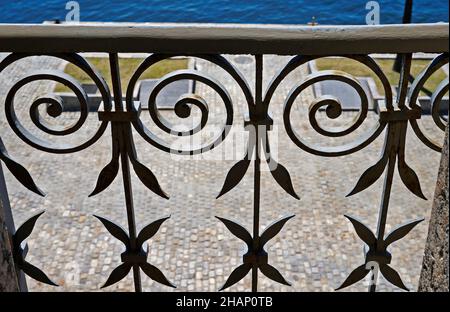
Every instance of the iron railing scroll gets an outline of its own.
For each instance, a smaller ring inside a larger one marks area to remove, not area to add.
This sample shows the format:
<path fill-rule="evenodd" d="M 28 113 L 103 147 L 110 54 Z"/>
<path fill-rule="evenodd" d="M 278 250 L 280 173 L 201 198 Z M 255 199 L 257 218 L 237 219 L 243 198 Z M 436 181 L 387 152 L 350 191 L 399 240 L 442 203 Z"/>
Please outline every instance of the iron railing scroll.
<path fill-rule="evenodd" d="M 154 173 L 139 161 L 134 140 L 136 133 L 153 146 L 168 153 L 175 152 L 180 155 L 194 155 L 204 153 L 216 147 L 226 138 L 233 123 L 234 104 L 224 85 L 208 75 L 195 70 L 177 70 L 162 77 L 150 92 L 148 108 L 151 119 L 160 130 L 175 136 L 191 136 L 202 130 L 208 121 L 210 110 L 207 102 L 198 94 L 186 94 L 175 103 L 174 112 L 180 118 L 189 118 L 193 106 L 199 108 L 202 114 L 200 123 L 188 130 L 175 130 L 173 125 L 161 115 L 156 104 L 156 97 L 163 88 L 174 81 L 185 79 L 199 81 L 214 90 L 224 102 L 226 116 L 222 131 L 205 146 L 173 151 L 170 145 L 145 126 L 141 119 L 141 103 L 134 100 L 133 95 L 141 75 L 152 65 L 175 56 L 195 57 L 219 66 L 236 82 L 245 98 L 249 117 L 243 121 L 248 137 L 246 156 L 230 168 L 218 197 L 223 196 L 237 186 L 253 163 L 254 168 L 253 203 L 253 227 L 252 232 L 223 216 L 216 216 L 230 231 L 248 246 L 240 265 L 229 274 L 220 290 L 226 289 L 243 279 L 251 270 L 253 292 L 258 290 L 258 272 L 281 284 L 291 284 L 272 264 L 265 247 L 295 215 L 287 215 L 261 231 L 260 227 L 261 193 L 261 162 L 267 161 L 272 177 L 287 194 L 299 200 L 288 170 L 272 157 L 269 136 L 273 123 L 269 113 L 273 95 L 289 73 L 310 61 L 326 56 L 340 56 L 356 61 L 368 67 L 381 81 L 385 97 L 375 126 L 350 143 L 332 147 L 310 144 L 292 127 L 291 112 L 295 101 L 305 89 L 318 82 L 334 80 L 347 84 L 357 92 L 361 101 L 359 113 L 350 125 L 324 129 L 316 119 L 320 109 L 325 108 L 326 116 L 334 120 L 342 114 L 342 104 L 335 97 L 324 95 L 309 105 L 308 119 L 314 130 L 326 137 L 343 137 L 352 133 L 362 125 L 368 115 L 369 99 L 360 82 L 350 74 L 333 70 L 314 73 L 297 82 L 284 99 L 283 124 L 290 139 L 302 150 L 321 157 L 335 157 L 348 155 L 360 151 L 385 132 L 384 144 L 379 160 L 362 174 L 349 196 L 362 192 L 384 175 L 384 186 L 381 196 L 376 233 L 356 217 L 345 215 L 365 245 L 363 263 L 351 272 L 337 289 L 345 288 L 372 274 L 369 291 L 375 291 L 379 273 L 395 286 L 407 290 L 399 274 L 389 265 L 392 258 L 388 247 L 408 234 L 422 219 L 409 221 L 385 235 L 392 184 L 396 165 L 403 184 L 416 196 L 425 199 L 417 174 L 405 161 L 407 128 L 409 123 L 418 138 L 427 146 L 439 152 L 442 147 L 427 136 L 417 122 L 423 114 L 417 97 L 432 74 L 449 62 L 448 45 L 448 24 L 398 26 L 298 27 L 242 26 L 175 26 L 162 29 L 157 27 L 92 27 L 55 25 L 39 26 L 8 25 L 0 26 L 1 51 L 12 52 L 0 62 L 0 72 L 17 61 L 35 55 L 53 56 L 73 64 L 86 73 L 98 87 L 102 98 L 101 108 L 96 112 L 100 122 L 96 132 L 84 142 L 76 146 L 55 143 L 36 136 L 23 126 L 14 109 L 15 96 L 21 88 L 34 81 L 51 80 L 66 85 L 78 97 L 80 117 L 72 126 L 56 128 L 46 123 L 40 108 L 45 107 L 45 112 L 55 118 L 65 111 L 63 100 L 51 94 L 32 101 L 29 111 L 31 122 L 47 135 L 64 136 L 74 133 L 84 125 L 89 113 L 88 98 L 79 81 L 62 72 L 45 70 L 29 73 L 14 84 L 6 95 L 4 106 L 7 120 L 14 133 L 28 145 L 45 152 L 59 154 L 76 153 L 94 144 L 111 128 L 111 160 L 99 173 L 97 183 L 90 196 L 104 192 L 121 171 L 128 226 L 127 230 L 102 216 L 95 216 L 112 236 L 121 241 L 126 249 L 121 255 L 122 263 L 111 272 L 103 287 L 119 282 L 132 271 L 136 291 L 142 291 L 141 272 L 157 282 L 170 287 L 176 287 L 164 273 L 147 261 L 149 246 L 145 243 L 156 234 L 160 227 L 171 216 L 162 216 L 139 231 L 136 226 L 131 178 L 133 172 L 153 194 L 169 200 Z M 41 282 L 56 286 L 44 272 L 27 262 L 22 242 L 30 235 L 41 212 L 29 219 L 13 233 L 14 259 L 19 271 Z M 385 73 L 370 55 L 376 53 L 399 53 L 401 57 L 401 73 L 396 100 Z M 152 52 L 135 71 L 122 98 L 121 79 L 118 63 L 118 52 Z M 40 196 L 44 196 L 24 166 L 13 160 L 0 139 L 0 159 L 23 186 Z M 263 56 L 267 53 L 295 55 L 272 79 L 263 91 Z M 252 54 L 255 60 L 255 87 L 253 91 L 243 74 L 224 57 L 225 53 L 238 54 Z M 108 52 L 112 81 L 112 92 L 100 73 L 81 55 L 82 51 Z M 440 113 L 440 104 L 449 87 L 448 77 L 431 96 L 433 121 L 444 132 L 447 121 Z M 425 70 L 408 86 L 414 52 L 428 52 L 438 54 Z M 60 38 L 52 45 L 45 45 L 54 37 Z M 183 53 L 186 41 L 192 43 Z M 295 207 L 285 208 L 294 212 Z"/>

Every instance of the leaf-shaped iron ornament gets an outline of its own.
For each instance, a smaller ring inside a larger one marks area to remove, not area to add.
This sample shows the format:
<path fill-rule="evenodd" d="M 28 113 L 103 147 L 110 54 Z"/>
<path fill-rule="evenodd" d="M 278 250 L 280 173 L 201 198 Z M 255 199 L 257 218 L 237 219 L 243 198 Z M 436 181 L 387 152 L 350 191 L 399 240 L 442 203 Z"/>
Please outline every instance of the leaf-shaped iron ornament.
<path fill-rule="evenodd" d="M 286 168 L 272 159 L 268 132 L 272 129 L 273 121 L 268 112 L 268 106 L 263 101 L 262 89 L 263 81 L 263 55 L 255 55 L 256 70 L 255 85 L 255 99 L 249 106 L 249 118 L 244 121 L 244 127 L 249 133 L 246 156 L 234 165 L 229 171 L 217 199 L 237 186 L 247 172 L 252 161 L 254 165 L 253 216 L 253 236 L 242 226 L 235 222 L 218 217 L 233 234 L 247 244 L 248 251 L 243 257 L 243 263 L 232 272 L 220 290 L 224 290 L 238 282 L 246 276 L 252 270 L 252 291 L 256 293 L 258 286 L 258 270 L 270 279 L 282 284 L 290 285 L 276 268 L 268 264 L 268 255 L 264 248 L 265 244 L 271 239 L 278 234 L 284 225 L 292 216 L 286 217 L 277 221 L 271 225 L 260 235 L 259 233 L 261 190 L 261 151 L 263 152 L 272 176 L 276 182 L 290 195 L 299 200 L 299 196 L 295 192 L 289 172 Z M 253 161 L 249 158 L 253 156 Z"/>
<path fill-rule="evenodd" d="M 245 175 L 248 169 L 250 164 L 250 160 L 248 155 L 247 153 L 243 160 L 241 160 L 236 163 L 229 171 L 226 178 L 223 186 L 218 196 L 217 195 L 217 199 L 231 190 L 236 186 L 237 186 L 242 179 Z"/>
<path fill-rule="evenodd" d="M 378 223 L 377 236 L 365 225 L 360 221 L 354 217 L 346 216 L 351 222 L 354 227 L 357 234 L 367 245 L 368 249 L 365 253 L 365 264 L 355 269 L 342 284 L 338 289 L 347 287 L 361 280 L 372 270 L 372 284 L 368 291 L 375 291 L 376 287 L 376 278 L 378 275 L 378 271 L 384 276 L 387 281 L 404 290 L 408 290 L 395 270 L 389 266 L 392 257 L 387 249 L 389 245 L 405 236 L 414 227 L 424 219 L 414 220 L 400 226 L 384 237 L 389 201 L 395 168 L 396 162 L 398 159 L 397 165 L 398 171 L 402 181 L 409 191 L 422 199 L 426 199 L 421 189 L 419 180 L 415 172 L 406 164 L 405 157 L 405 145 L 408 120 L 415 117 L 415 112 L 405 107 L 402 95 L 405 91 L 401 91 L 398 107 L 396 111 L 381 111 L 380 115 L 380 119 L 386 118 L 388 123 L 384 147 L 380 160 L 364 172 L 354 188 L 347 196 L 351 196 L 364 190 L 370 186 L 378 180 L 385 170 L 386 172 Z M 371 264 L 376 264 L 376 266 L 371 266 Z"/>
<path fill-rule="evenodd" d="M 350 220 L 359 238 L 367 245 L 368 249 L 365 254 L 365 263 L 353 270 L 347 278 L 336 290 L 340 290 L 356 283 L 364 278 L 370 271 L 370 262 L 376 262 L 381 273 L 387 281 L 396 286 L 407 291 L 409 290 L 402 281 L 398 273 L 392 268 L 389 265 L 391 261 L 392 257 L 387 249 L 391 244 L 407 235 L 416 225 L 425 219 L 419 219 L 411 221 L 399 226 L 390 232 L 385 238 L 381 237 L 376 237 L 372 231 L 368 227 L 355 217 L 345 215 L 346 218 Z"/>
<path fill-rule="evenodd" d="M 125 250 L 121 255 L 122 264 L 113 270 L 102 288 L 107 287 L 123 279 L 132 268 L 133 272 L 134 287 L 136 292 L 142 292 L 142 287 L 140 275 L 142 270 L 145 274 L 157 282 L 171 287 L 175 287 L 164 275 L 159 269 L 147 262 L 148 245 L 144 242 L 154 236 L 163 222 L 170 217 L 160 219 L 148 225 L 137 235 L 131 176 L 132 169 L 141 182 L 150 190 L 159 196 L 169 200 L 168 195 L 163 191 L 156 177 L 151 170 L 144 166 L 138 159 L 132 133 L 132 125 L 136 126 L 135 122 L 139 120 L 140 107 L 125 108 L 122 96 L 118 53 L 110 53 L 109 58 L 114 94 L 114 111 L 106 110 L 99 111 L 99 119 L 111 124 L 112 152 L 111 161 L 101 170 L 94 190 L 89 196 L 95 195 L 107 189 L 115 179 L 121 169 L 128 225 L 128 232 L 116 224 L 104 218 L 96 216 L 103 224 L 110 233 L 125 245 Z"/>
<path fill-rule="evenodd" d="M 0 139 L 0 160 L 4 162 L 7 168 L 22 185 L 31 191 L 39 195 L 44 197 L 46 195 L 35 183 L 33 179 L 27 170 L 21 165 L 12 159 L 8 153 L 6 148 L 1 138 Z"/>
<path fill-rule="evenodd" d="M 150 170 L 138 161 L 136 155 L 131 153 L 129 156 L 135 172 L 140 180 L 145 186 L 156 194 L 165 199 L 169 199 L 169 197 L 162 189 L 156 177 L 151 170 Z"/>
<path fill-rule="evenodd" d="M 363 173 L 354 188 L 347 196 L 351 196 L 360 192 L 369 187 L 377 181 L 383 173 L 390 162 L 394 162 L 398 159 L 398 171 L 402 181 L 411 192 L 422 199 L 426 200 L 421 188 L 419 180 L 415 172 L 406 164 L 405 157 L 405 144 L 407 121 L 402 122 L 398 122 L 388 125 L 385 144 L 382 156 L 378 162 Z"/>
<path fill-rule="evenodd" d="M 364 190 L 376 182 L 385 170 L 386 166 L 388 162 L 388 158 L 387 155 L 383 155 L 379 161 L 374 165 L 369 168 L 363 173 L 355 186 L 351 192 L 346 196 L 348 197 L 358 193 Z"/>
<path fill-rule="evenodd" d="M 405 185 L 412 193 L 421 198 L 425 200 L 427 200 L 427 199 L 423 193 L 420 184 L 418 177 L 414 170 L 409 167 L 406 163 L 404 157 L 399 157 L 398 162 L 398 170 L 402 181 Z"/>
<path fill-rule="evenodd" d="M 103 224 L 110 234 L 125 244 L 125 250 L 121 255 L 122 264 L 117 267 L 113 270 L 105 283 L 101 288 L 104 288 L 112 285 L 118 282 L 127 276 L 132 267 L 136 267 L 141 269 L 148 277 L 161 284 L 171 287 L 176 288 L 176 286 L 168 280 L 162 272 L 156 267 L 147 262 L 148 250 L 144 243 L 155 235 L 164 221 L 170 218 L 170 216 L 156 220 L 143 228 L 133 243 L 129 236 L 122 227 L 100 216 L 94 215 Z"/>
<path fill-rule="evenodd" d="M 14 260 L 17 267 L 30 277 L 40 282 L 50 285 L 54 286 L 58 286 L 57 284 L 50 280 L 48 276 L 41 270 L 25 260 L 25 252 L 22 246 L 23 241 L 31 234 L 33 230 L 37 220 L 44 212 L 43 211 L 33 216 L 23 223 L 16 231 L 12 238 L 13 244 L 13 250 Z"/>
<path fill-rule="evenodd" d="M 262 142 L 263 150 L 265 157 L 267 163 L 271 174 L 275 180 L 285 191 L 287 193 L 299 201 L 300 199 L 293 186 L 292 180 L 288 171 L 284 166 L 279 163 L 275 161 L 271 155 L 270 147 L 270 143 L 268 134 L 268 130 L 271 127 L 265 127 L 266 131 L 262 137 Z"/>
<path fill-rule="evenodd" d="M 118 173 L 119 167 L 119 154 L 115 155 L 114 154 L 116 153 L 113 153 L 113 157 L 109 164 L 106 165 L 101 171 L 97 180 L 97 183 L 94 190 L 93 191 L 89 196 L 89 197 L 94 196 L 100 193 L 106 189 L 114 180 Z"/>
<path fill-rule="evenodd" d="M 275 180 L 285 191 L 287 193 L 298 200 L 300 200 L 300 198 L 296 192 L 293 185 L 292 180 L 288 171 L 284 166 L 276 162 L 270 155 L 270 146 L 268 134 L 272 121 L 271 120 L 263 124 L 264 127 L 258 126 L 265 131 L 263 134 L 257 134 L 257 138 L 253 138 L 248 143 L 247 152 L 243 159 L 237 162 L 229 171 L 227 175 L 223 186 L 217 198 L 217 199 L 235 188 L 243 178 L 248 170 L 251 160 L 250 158 L 253 153 L 256 144 L 263 144 L 265 157 L 271 174 Z M 246 121 L 246 126 L 252 125 L 255 126 L 253 122 Z M 251 133 L 253 128 L 249 127 Z"/>
<path fill-rule="evenodd" d="M 379 117 L 381 123 L 387 123 L 387 130 L 382 155 L 379 161 L 364 172 L 354 188 L 347 196 L 351 196 L 364 190 L 376 182 L 386 170 L 380 208 L 378 216 L 378 223 L 376 236 L 368 227 L 354 217 L 346 216 L 351 222 L 357 234 L 366 245 L 365 254 L 365 263 L 354 270 L 338 289 L 347 287 L 361 280 L 372 270 L 372 277 L 369 289 L 370 293 L 376 291 L 376 280 L 379 272 L 392 284 L 404 290 L 408 290 L 397 272 L 389 266 L 392 257 L 387 249 L 389 245 L 407 235 L 422 219 L 413 220 L 396 228 L 385 237 L 385 231 L 390 198 L 396 162 L 399 174 L 404 185 L 415 195 L 426 200 L 421 188 L 418 176 L 405 162 L 405 150 L 408 122 L 420 118 L 422 112 L 415 107 L 408 107 L 406 103 L 408 88 L 408 78 L 410 74 L 412 53 L 399 55 L 401 62 L 401 72 L 396 103 L 395 106 L 380 107 Z"/>
<path fill-rule="evenodd" d="M 290 175 L 288 171 L 285 167 L 280 164 L 269 158 L 267 160 L 268 165 L 276 167 L 272 170 L 269 170 L 276 181 L 287 193 L 293 197 L 298 200 L 300 200 L 300 198 L 295 191 Z"/>
<path fill-rule="evenodd" d="M 294 217 L 294 214 L 280 219 L 269 225 L 259 237 L 252 237 L 250 233 L 241 225 L 233 221 L 219 217 L 215 217 L 218 219 L 229 229 L 231 233 L 246 243 L 248 250 L 243 256 L 243 264 L 236 268 L 230 275 L 220 290 L 221 291 L 235 284 L 244 278 L 252 268 L 257 268 L 268 278 L 279 283 L 290 286 L 291 284 L 283 277 L 279 271 L 268 263 L 268 255 L 264 248 L 267 242 L 277 235 L 281 230 L 286 222 L 290 219 Z"/>
<path fill-rule="evenodd" d="M 121 127 L 113 123 L 112 128 L 113 143 L 112 146 L 112 159 L 101 171 L 97 180 L 97 183 L 93 191 L 89 196 L 90 197 L 98 194 L 106 189 L 115 179 L 118 173 L 120 156 L 125 155 L 128 157 L 132 164 L 134 171 L 142 183 L 150 190 L 159 196 L 169 200 L 169 197 L 162 189 L 156 177 L 153 172 L 141 163 L 138 158 L 136 153 L 131 135 L 131 131 L 130 127 Z M 122 140 L 113 139 L 119 137 L 124 138 Z"/>

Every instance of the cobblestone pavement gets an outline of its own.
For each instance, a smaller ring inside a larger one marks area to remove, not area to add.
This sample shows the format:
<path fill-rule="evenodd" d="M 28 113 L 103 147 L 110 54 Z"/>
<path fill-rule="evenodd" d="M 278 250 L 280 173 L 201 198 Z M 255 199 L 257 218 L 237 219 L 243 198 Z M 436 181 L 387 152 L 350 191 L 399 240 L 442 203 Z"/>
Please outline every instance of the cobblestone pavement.
<path fill-rule="evenodd" d="M 292 199 L 276 184 L 268 172 L 262 173 L 261 220 L 262 228 L 285 214 L 296 214 L 269 246 L 269 260 L 293 285 L 289 287 L 274 283 L 260 276 L 260 291 L 333 291 L 355 267 L 363 263 L 362 243 L 343 214 L 358 216 L 375 230 L 382 185 L 382 179 L 367 190 L 349 198 L 345 197 L 363 172 L 378 159 L 382 146 L 383 135 L 362 151 L 345 157 L 327 158 L 311 155 L 295 146 L 288 137 L 281 122 L 283 102 L 290 88 L 305 75 L 305 68 L 300 68 L 284 82 L 274 96 L 271 109 L 276 128 L 271 135 L 278 148 L 276 158 L 288 169 L 301 200 Z M 38 211 L 45 209 L 46 213 L 41 217 L 28 241 L 30 249 L 27 260 L 44 270 L 61 288 L 50 287 L 28 279 L 30 291 L 97 291 L 120 261 L 122 246 L 92 215 L 98 214 L 125 226 L 126 216 L 120 176 L 105 192 L 91 198 L 86 197 L 94 187 L 99 172 L 110 160 L 110 142 L 109 129 L 97 143 L 85 150 L 74 154 L 60 155 L 41 152 L 20 141 L 6 122 L 5 113 L 1 109 L 1 135 L 11 155 L 27 167 L 40 187 L 49 194 L 43 199 L 25 189 L 5 170 L 15 221 L 19 224 Z M 205 155 L 203 160 L 171 156 L 154 148 L 135 133 L 137 151 L 142 162 L 154 171 L 163 188 L 171 197 L 169 201 L 159 198 L 149 191 L 133 176 L 133 183 L 138 229 L 156 219 L 170 214 L 171 218 L 161 228 L 158 234 L 150 241 L 149 261 L 160 268 L 178 287 L 175 291 L 216 291 L 241 260 L 244 246 L 214 216 L 220 216 L 238 221 L 251 229 L 253 172 L 251 168 L 237 188 L 219 199 L 215 200 L 228 171 L 238 158 L 219 161 L 222 151 L 219 147 Z M 393 267 L 397 268 L 406 284 L 413 290 L 417 288 L 428 224 L 426 220 L 405 238 L 392 246 Z M 426 147 L 409 131 L 407 142 L 407 160 L 420 178 L 425 195 L 430 199 L 433 195 L 440 155 Z M 406 189 L 396 173 L 388 219 L 388 229 L 414 218 L 430 216 L 431 203 L 417 198 Z M 243 115 L 246 110 L 242 93 L 226 73 L 206 62 L 198 61 L 199 70 L 209 73 L 226 86 L 236 107 L 233 131 L 221 147 L 232 148 L 234 134 L 242 133 Z M 61 68 L 60 60 L 44 57 L 34 57 L 15 64 L 0 74 L 0 103 L 4 103 L 7 91 L 24 72 L 42 68 L 51 69 Z M 311 90 L 306 90 L 297 102 L 292 115 L 293 126 L 309 140 L 324 145 L 336 144 L 342 141 L 318 136 L 310 127 L 307 118 L 307 109 L 312 97 Z M 19 120 L 32 129 L 27 110 L 36 95 L 52 91 L 52 83 L 32 83 L 16 98 Z M 220 99 L 206 86 L 199 83 L 197 90 L 210 104 L 210 123 L 219 125 L 224 113 Z M 264 74 L 267 82 L 287 61 L 286 57 L 266 56 Z M 81 130 L 61 141 L 74 142 L 91 134 L 97 123 L 94 115 Z M 253 85 L 254 63 L 242 64 L 242 58 L 230 57 Z M 131 273 L 125 280 L 110 287 L 104 291 L 133 291 Z M 173 291 L 144 277 L 143 285 L 144 291 Z M 429 116 L 421 120 L 426 129 L 442 139 Z M 249 290 L 251 282 L 249 276 L 229 290 L 234 291 Z M 359 134 L 376 122 L 376 115 L 370 113 Z M 392 286 L 381 279 L 380 291 L 394 291 Z M 319 121 L 328 126 L 338 123 L 326 119 L 325 114 L 320 113 Z M 366 285 L 359 283 L 347 291 L 366 291 Z M 354 116 L 346 112 L 338 121 L 345 124 Z M 65 123 L 77 117 L 72 113 L 58 119 Z M 237 157 L 243 157 L 243 144 L 238 144 Z M 143 112 L 144 124 L 150 125 L 148 114 Z M 166 111 L 167 118 L 172 118 L 174 114 Z M 352 140 L 356 135 L 349 135 L 345 140 Z"/>

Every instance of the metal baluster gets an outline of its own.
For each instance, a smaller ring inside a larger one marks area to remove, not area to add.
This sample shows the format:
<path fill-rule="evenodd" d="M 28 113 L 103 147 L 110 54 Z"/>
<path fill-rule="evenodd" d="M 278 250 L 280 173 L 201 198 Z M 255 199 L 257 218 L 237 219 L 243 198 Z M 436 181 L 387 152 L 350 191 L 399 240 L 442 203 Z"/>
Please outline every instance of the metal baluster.
<path fill-rule="evenodd" d="M 126 123 L 121 123 L 113 122 L 111 127 L 118 127 L 117 131 L 112 131 L 113 140 L 118 140 L 121 152 L 121 165 L 127 215 L 128 226 L 131 250 L 136 250 L 136 226 L 134 208 L 132 187 L 128 153 L 123 152 L 127 150 L 127 145 L 125 141 L 127 137 L 126 133 L 128 133 L 126 127 L 130 127 L 130 125 Z M 123 111 L 122 95 L 118 57 L 117 53 L 110 53 L 109 57 L 110 63 L 112 81 L 113 87 L 114 105 L 115 111 Z M 137 265 L 133 265 L 133 274 L 135 290 L 137 292 L 142 292 L 141 280 L 139 266 Z"/>
<path fill-rule="evenodd" d="M 254 250 L 259 250 L 259 236 L 260 202 L 260 183 L 261 175 L 260 164 L 261 166 L 260 151 L 261 145 L 259 129 L 259 125 L 255 122 L 255 128 L 254 132 L 255 138 L 255 150 L 254 173 L 254 200 L 253 233 L 253 246 Z M 262 90 L 263 68 L 263 55 L 255 55 L 256 64 L 255 65 L 256 69 L 255 82 L 255 106 L 256 116 L 262 110 Z M 252 266 L 252 292 L 257 292 L 258 278 L 258 267 L 256 263 Z"/>
<path fill-rule="evenodd" d="M 398 132 L 390 131 L 391 127 L 395 129 L 395 125 L 389 125 L 389 126 L 386 136 L 386 147 L 391 149 L 388 151 L 389 157 L 387 171 L 385 177 L 382 194 L 382 201 L 380 207 L 378 219 L 377 232 L 377 252 L 383 252 L 383 240 L 384 236 L 391 192 L 396 161 L 397 151 L 397 144 L 390 144 L 391 140 L 397 143 Z M 371 267 L 371 281 L 373 280 L 369 287 L 369 292 L 376 292 L 377 283 L 376 279 L 378 274 L 374 271 L 380 269 L 377 267 Z"/>
<path fill-rule="evenodd" d="M 242 279 L 252 270 L 252 292 L 257 292 L 258 280 L 258 270 L 268 278 L 279 283 L 290 286 L 291 285 L 281 274 L 277 269 L 268 263 L 268 253 L 264 248 L 265 244 L 277 235 L 281 230 L 286 222 L 294 216 L 292 215 L 284 217 L 274 222 L 270 225 L 260 234 L 260 207 L 261 171 L 260 167 L 261 163 L 261 147 L 264 147 L 263 151 L 267 162 L 277 163 L 270 157 L 270 145 L 268 139 L 268 132 L 273 124 L 272 120 L 268 115 L 268 107 L 264 105 L 262 97 L 263 65 L 263 56 L 259 54 L 255 55 L 256 60 L 255 77 L 255 103 L 249 106 L 250 118 L 244 122 L 244 126 L 249 126 L 249 148 L 245 157 L 233 166 L 228 173 L 221 191 L 218 198 L 235 187 L 243 177 L 248 169 L 251 162 L 250 158 L 255 147 L 254 172 L 254 192 L 253 215 L 253 234 L 251 234 L 241 225 L 233 221 L 218 217 L 234 235 L 244 241 L 247 245 L 248 249 L 247 253 L 243 255 L 243 264 L 236 268 L 230 275 L 225 283 L 219 290 L 223 290 L 238 282 Z M 288 193 L 295 198 L 299 199 L 298 195 L 295 193 L 290 176 L 286 168 L 280 164 L 276 164 L 276 169 L 270 172 L 276 182 Z"/>
<path fill-rule="evenodd" d="M 371 232 L 370 228 L 354 217 L 346 216 L 352 223 L 358 235 L 369 248 L 365 252 L 365 264 L 355 269 L 338 289 L 347 287 L 362 279 L 371 271 L 371 281 L 368 292 L 376 292 L 376 280 L 379 270 L 387 281 L 400 288 L 408 290 L 398 273 L 389 266 L 392 256 L 387 249 L 389 245 L 405 236 L 418 224 L 425 219 L 419 219 L 413 220 L 395 228 L 385 238 L 385 231 L 390 197 L 396 163 L 398 163 L 398 172 L 403 182 L 411 192 L 422 199 L 426 199 L 421 189 L 420 183 L 416 173 L 407 164 L 405 160 L 405 150 L 408 121 L 417 118 L 417 113 L 406 105 L 408 89 L 408 78 L 410 74 L 412 59 L 412 53 L 401 54 L 401 73 L 398 85 L 398 93 L 395 106 L 386 111 L 392 117 L 386 118 L 388 122 L 384 146 L 381 159 L 363 174 L 355 187 L 349 195 L 355 194 L 365 189 L 374 183 L 383 173 L 387 167 L 378 219 L 376 235 Z M 377 263 L 379 266 L 367 266 L 371 263 Z M 384 117 L 380 114 L 380 118 L 383 122 Z"/>
<path fill-rule="evenodd" d="M 378 217 L 377 232 L 376 250 L 378 253 L 382 253 L 387 249 L 384 242 L 385 230 L 393 179 L 397 157 L 400 149 L 405 147 L 401 145 L 402 136 L 406 137 L 407 121 L 404 121 L 399 121 L 389 122 L 386 134 L 386 142 L 383 153 L 388 155 L 388 164 L 383 187 L 382 198 Z M 412 61 L 412 53 L 407 54 L 403 54 L 400 56 L 401 62 L 401 70 L 398 87 L 397 100 L 396 100 L 398 109 L 404 109 L 408 91 L 408 85 Z M 371 279 L 377 278 L 378 273 L 373 271 L 378 269 L 378 267 L 371 269 Z M 369 286 L 369 292 L 376 292 L 376 281 Z"/>

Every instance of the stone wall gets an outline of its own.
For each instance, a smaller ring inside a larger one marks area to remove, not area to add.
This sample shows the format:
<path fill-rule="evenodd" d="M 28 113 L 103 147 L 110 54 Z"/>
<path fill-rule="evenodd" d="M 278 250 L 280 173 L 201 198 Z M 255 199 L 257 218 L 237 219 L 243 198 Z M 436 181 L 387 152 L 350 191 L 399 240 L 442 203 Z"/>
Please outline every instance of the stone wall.
<path fill-rule="evenodd" d="M 5 292 L 18 291 L 18 287 L 17 278 L 15 272 L 13 259 L 9 242 L 9 237 L 4 218 L 3 201 L 2 195 L 0 198 L 0 292 Z M 4 175 L 0 175 L 0 183 L 4 183 L 3 176 Z"/>
<path fill-rule="evenodd" d="M 448 164 L 449 160 L 448 155 L 448 127 L 447 125 L 446 136 L 436 188 L 430 222 L 429 229 L 421 275 L 419 283 L 419 291 L 426 292 L 449 291 L 449 215 Z"/>

